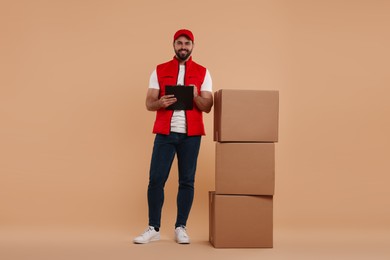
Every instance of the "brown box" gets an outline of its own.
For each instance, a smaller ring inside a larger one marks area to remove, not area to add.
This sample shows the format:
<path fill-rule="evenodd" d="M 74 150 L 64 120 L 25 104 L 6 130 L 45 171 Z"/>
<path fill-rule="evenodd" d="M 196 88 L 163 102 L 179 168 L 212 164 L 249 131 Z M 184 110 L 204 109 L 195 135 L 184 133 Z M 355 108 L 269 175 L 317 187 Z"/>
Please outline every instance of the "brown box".
<path fill-rule="evenodd" d="M 218 195 L 213 192 L 209 192 L 209 240 L 212 245 L 217 248 L 269 248 L 273 247 L 273 196 L 227 195 Z"/>
<path fill-rule="evenodd" d="M 216 194 L 234 194 L 238 195 L 242 194 L 247 195 L 274 195 L 275 177 L 275 143 L 220 143 L 216 142 L 216 161 L 215 180 Z"/>
<path fill-rule="evenodd" d="M 214 99 L 214 141 L 223 142 L 278 142 L 278 124 L 279 102 L 279 92 L 268 90 L 240 90 L 222 89 L 215 92 Z"/>

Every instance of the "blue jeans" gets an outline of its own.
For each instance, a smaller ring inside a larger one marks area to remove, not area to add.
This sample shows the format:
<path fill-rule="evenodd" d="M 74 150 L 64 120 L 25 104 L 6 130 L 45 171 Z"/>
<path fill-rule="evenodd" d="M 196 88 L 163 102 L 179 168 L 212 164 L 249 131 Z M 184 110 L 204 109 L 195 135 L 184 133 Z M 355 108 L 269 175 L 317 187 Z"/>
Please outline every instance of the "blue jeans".
<path fill-rule="evenodd" d="M 169 175 L 173 159 L 177 153 L 179 184 L 177 199 L 177 215 L 175 227 L 181 226 L 185 226 L 191 209 L 194 196 L 194 184 L 197 161 L 201 140 L 201 136 L 187 136 L 187 134 L 175 133 L 173 132 L 168 135 L 157 134 L 155 138 L 150 168 L 148 191 L 149 225 L 155 227 L 159 228 L 160 226 L 162 208 L 164 201 L 164 187 Z"/>

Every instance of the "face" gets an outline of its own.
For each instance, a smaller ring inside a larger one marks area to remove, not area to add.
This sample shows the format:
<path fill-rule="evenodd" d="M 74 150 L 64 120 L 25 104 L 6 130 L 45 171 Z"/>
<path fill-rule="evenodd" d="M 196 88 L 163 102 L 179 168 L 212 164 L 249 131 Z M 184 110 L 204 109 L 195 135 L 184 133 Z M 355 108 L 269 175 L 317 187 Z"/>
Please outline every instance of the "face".
<path fill-rule="evenodd" d="M 193 42 L 189 39 L 184 36 L 181 36 L 175 40 L 173 44 L 176 56 L 181 61 L 186 61 L 191 55 L 193 47 Z"/>

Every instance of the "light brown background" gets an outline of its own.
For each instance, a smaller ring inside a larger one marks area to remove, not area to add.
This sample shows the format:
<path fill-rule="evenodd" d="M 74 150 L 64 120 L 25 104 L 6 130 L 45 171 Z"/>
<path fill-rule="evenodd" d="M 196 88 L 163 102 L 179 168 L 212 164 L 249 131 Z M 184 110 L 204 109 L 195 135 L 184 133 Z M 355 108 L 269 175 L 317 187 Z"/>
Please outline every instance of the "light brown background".
<path fill-rule="evenodd" d="M 146 111 L 144 102 L 150 74 L 155 65 L 173 58 L 172 35 L 179 28 L 190 28 L 195 34 L 194 60 L 206 66 L 211 72 L 215 89 L 271 89 L 280 91 L 280 137 L 276 147 L 277 159 L 274 228 L 371 228 L 388 229 L 390 225 L 389 189 L 390 119 L 390 34 L 390 1 L 251 1 L 186 1 L 6 1 L 2 0 L 0 7 L 0 229 L 27 227 L 62 227 L 119 229 L 128 231 L 129 238 L 141 231 L 147 224 L 146 190 L 153 137 L 152 128 L 154 113 Z M 194 233 L 207 239 L 208 225 L 207 191 L 214 189 L 214 143 L 212 139 L 212 113 L 205 115 L 207 136 L 203 138 L 197 174 L 195 203 L 188 224 Z M 167 195 L 163 215 L 163 226 L 167 231 L 173 226 L 176 212 L 175 204 L 177 173 L 175 164 L 166 188 Z"/>

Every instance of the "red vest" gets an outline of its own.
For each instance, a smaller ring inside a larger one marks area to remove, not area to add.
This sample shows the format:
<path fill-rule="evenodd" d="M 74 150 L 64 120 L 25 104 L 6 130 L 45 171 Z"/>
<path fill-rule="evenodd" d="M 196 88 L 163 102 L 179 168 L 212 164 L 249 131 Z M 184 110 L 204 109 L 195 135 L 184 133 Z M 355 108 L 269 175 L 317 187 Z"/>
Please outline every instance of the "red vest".
<path fill-rule="evenodd" d="M 176 85 L 179 71 L 179 61 L 175 58 L 168 62 L 158 65 L 156 69 L 160 90 L 159 97 L 165 95 L 165 85 Z M 206 72 L 206 68 L 192 61 L 192 57 L 185 63 L 185 68 L 184 85 L 188 86 L 192 84 L 197 85 L 198 93 L 200 96 L 200 89 L 205 77 Z M 202 113 L 202 111 L 198 109 L 194 102 L 193 110 L 185 110 L 187 127 L 187 136 L 205 135 Z M 174 111 L 161 108 L 156 112 L 156 119 L 154 124 L 153 133 L 156 133 L 168 135 L 170 133 L 171 119 Z"/>

